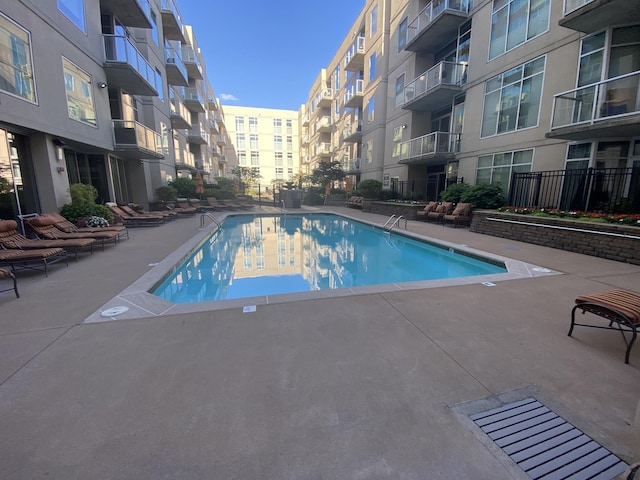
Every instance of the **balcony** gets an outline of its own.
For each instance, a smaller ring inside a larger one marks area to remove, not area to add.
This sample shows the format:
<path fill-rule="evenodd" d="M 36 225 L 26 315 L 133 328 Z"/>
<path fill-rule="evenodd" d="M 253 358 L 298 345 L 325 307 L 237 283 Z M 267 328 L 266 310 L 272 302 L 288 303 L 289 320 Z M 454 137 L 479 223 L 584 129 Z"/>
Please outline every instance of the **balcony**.
<path fill-rule="evenodd" d="M 207 120 L 208 126 L 210 130 L 210 133 L 215 135 L 220 133 L 220 130 L 216 121 L 212 118 L 208 118 Z"/>
<path fill-rule="evenodd" d="M 364 69 L 365 51 L 365 37 L 359 36 L 351 46 L 345 56 L 344 61 L 344 69 L 350 71 L 361 71 Z"/>
<path fill-rule="evenodd" d="M 196 54 L 191 46 L 183 45 L 181 53 L 182 53 L 182 59 L 187 69 L 188 74 L 189 78 L 197 80 L 202 80 L 203 78 L 202 68 Z"/>
<path fill-rule="evenodd" d="M 162 151 L 162 142 L 160 134 L 149 128 L 135 121 L 119 120 L 113 120 L 113 126 L 115 150 L 121 158 L 132 160 L 138 160 L 142 158 L 160 159 L 165 157 Z"/>
<path fill-rule="evenodd" d="M 612 137 L 632 137 L 637 135 L 640 130 L 640 100 L 639 96 L 640 78 L 640 70 L 628 74 L 555 95 L 552 119 L 551 131 L 545 135 L 549 138 L 557 138 L 571 140 L 588 140 Z"/>
<path fill-rule="evenodd" d="M 188 170 L 190 171 L 195 170 L 195 155 L 189 151 L 185 149 L 176 149 L 175 153 L 176 163 L 176 169 L 181 170 Z"/>
<path fill-rule="evenodd" d="M 227 164 L 228 162 L 227 157 L 224 155 L 220 155 L 218 159 L 218 163 L 221 164 Z"/>
<path fill-rule="evenodd" d="M 362 135 L 362 123 L 358 121 L 347 125 L 343 129 L 342 134 L 342 138 L 344 142 L 353 143 L 357 143 L 361 141 Z"/>
<path fill-rule="evenodd" d="M 200 93 L 197 88 L 191 87 L 182 87 L 182 94 L 185 106 L 192 112 L 201 113 L 205 113 L 204 101 Z"/>
<path fill-rule="evenodd" d="M 445 132 L 434 132 L 429 134 L 409 140 L 400 144 L 400 158 L 398 163 L 405 164 L 441 164 L 451 160 L 455 159 L 455 154 L 459 152 L 460 134 Z"/>
<path fill-rule="evenodd" d="M 177 6 L 174 0 L 161 0 L 161 11 L 162 23 L 164 38 L 167 40 L 177 41 L 185 43 L 186 41 L 183 30 L 184 26 Z"/>
<path fill-rule="evenodd" d="M 221 113 L 217 112 L 214 114 L 214 118 L 220 128 L 224 128 L 225 127 L 223 115 Z"/>
<path fill-rule="evenodd" d="M 217 145 L 223 147 L 226 145 L 226 135 L 225 135 L 217 134 L 219 135 L 215 135 L 215 140 Z"/>
<path fill-rule="evenodd" d="M 152 25 L 150 19 L 150 6 L 148 0 L 110 0 L 100 2 L 101 12 L 115 15 L 123 26 L 151 29 Z"/>
<path fill-rule="evenodd" d="M 467 65 L 461 63 L 441 62 L 422 74 L 411 82 L 405 86 L 400 104 L 401 108 L 416 111 L 430 111 L 441 106 L 451 103 L 454 97 L 462 92 L 466 83 L 467 75 Z"/>
<path fill-rule="evenodd" d="M 103 34 L 105 61 L 103 67 L 105 71 L 108 83 L 111 87 L 125 89 L 130 95 L 157 96 L 162 87 L 161 77 L 130 41 L 124 36 Z"/>
<path fill-rule="evenodd" d="M 316 94 L 315 98 L 316 104 L 319 108 L 324 108 L 331 107 L 331 103 L 333 99 L 333 93 L 332 89 L 324 89 Z"/>
<path fill-rule="evenodd" d="M 214 94 L 210 94 L 208 95 L 207 96 L 207 106 L 209 110 L 214 112 L 218 110 L 218 106 L 216 98 Z"/>
<path fill-rule="evenodd" d="M 321 142 L 317 144 L 316 143 L 315 154 L 318 156 L 331 156 L 332 152 L 331 143 L 327 142 Z"/>
<path fill-rule="evenodd" d="M 198 124 L 193 125 L 191 129 L 188 132 L 188 142 L 193 144 L 204 145 L 209 143 L 210 137 L 209 133 L 202 123 L 198 122 Z"/>
<path fill-rule="evenodd" d="M 361 79 L 359 79 L 346 86 L 346 90 L 344 94 L 344 106 L 352 108 L 362 107 L 363 99 L 364 85 L 364 81 Z"/>
<path fill-rule="evenodd" d="M 332 129 L 332 124 L 331 117 L 329 116 L 324 116 L 320 118 L 319 118 L 317 122 L 315 124 L 315 129 L 317 133 L 331 133 Z"/>
<path fill-rule="evenodd" d="M 626 0 L 565 0 L 564 12 L 564 16 L 559 22 L 560 26 L 589 34 L 595 33 L 609 26 L 635 23 L 640 22 L 640 8 L 638 8 L 637 2 Z"/>
<path fill-rule="evenodd" d="M 360 167 L 361 159 L 359 158 L 353 158 L 355 159 L 346 160 L 343 164 L 343 169 L 345 173 L 350 174 L 356 174 L 360 172 Z"/>
<path fill-rule="evenodd" d="M 180 96 L 178 96 L 174 90 L 171 87 L 169 91 L 170 95 L 170 119 L 172 128 L 177 129 L 191 129 L 190 117 L 191 117 L 189 110 L 185 106 Z"/>
<path fill-rule="evenodd" d="M 301 144 L 304 145 L 308 145 L 310 141 L 309 135 L 303 135 L 301 139 Z"/>
<path fill-rule="evenodd" d="M 407 28 L 407 43 L 404 49 L 415 52 L 436 53 L 449 43 L 457 38 L 459 26 L 469 17 L 469 0 L 432 0 L 409 24 Z"/>
<path fill-rule="evenodd" d="M 307 113 L 302 117 L 302 125 L 305 126 L 309 125 L 310 121 L 310 115 L 311 114 Z"/>
<path fill-rule="evenodd" d="M 167 78 L 167 82 L 169 85 L 188 86 L 188 75 L 186 67 L 180 57 L 180 52 L 179 52 L 172 48 L 165 48 L 165 65 Z"/>

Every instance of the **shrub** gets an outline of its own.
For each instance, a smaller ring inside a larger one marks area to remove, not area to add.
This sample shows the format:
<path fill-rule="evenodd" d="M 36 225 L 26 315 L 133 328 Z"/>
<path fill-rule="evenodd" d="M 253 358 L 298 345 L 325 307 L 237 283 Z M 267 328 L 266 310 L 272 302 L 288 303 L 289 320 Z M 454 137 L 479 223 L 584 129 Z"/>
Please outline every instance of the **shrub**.
<path fill-rule="evenodd" d="M 319 194 L 315 192 L 311 191 L 304 193 L 302 200 L 302 204 L 303 203 L 306 205 L 318 205 L 322 204 L 323 200 L 323 197 Z"/>
<path fill-rule="evenodd" d="M 72 223 L 76 224 L 81 220 L 87 217 L 95 216 L 105 218 L 109 223 L 113 223 L 114 219 L 114 215 L 106 206 L 102 205 L 85 203 L 85 204 L 72 204 L 65 204 L 61 209 L 60 214 Z"/>
<path fill-rule="evenodd" d="M 376 199 L 379 197 L 382 190 L 382 184 L 379 180 L 371 179 L 365 179 L 360 182 L 357 187 L 357 190 L 359 194 L 368 199 Z"/>
<path fill-rule="evenodd" d="M 158 198 L 161 202 L 168 202 L 175 201 L 177 197 L 177 191 L 174 187 L 167 185 L 161 186 L 156 189 L 156 194 Z"/>
<path fill-rule="evenodd" d="M 69 191 L 70 195 L 72 204 L 94 204 L 98 196 L 97 189 L 92 185 L 84 184 L 80 183 L 70 184 Z"/>
<path fill-rule="evenodd" d="M 183 177 L 179 177 L 169 183 L 169 186 L 174 188 L 177 193 L 177 197 L 184 198 L 196 198 L 196 183 L 194 179 Z"/>
<path fill-rule="evenodd" d="M 470 187 L 468 190 L 463 193 L 460 199 L 460 202 L 469 203 L 473 204 L 474 208 L 485 209 L 496 209 L 505 205 L 505 198 L 500 184 L 492 184 L 482 183 Z"/>
<path fill-rule="evenodd" d="M 442 202 L 448 202 L 459 203 L 462 197 L 471 187 L 470 185 L 463 183 L 454 183 L 456 184 L 451 184 L 441 193 L 440 198 Z"/>

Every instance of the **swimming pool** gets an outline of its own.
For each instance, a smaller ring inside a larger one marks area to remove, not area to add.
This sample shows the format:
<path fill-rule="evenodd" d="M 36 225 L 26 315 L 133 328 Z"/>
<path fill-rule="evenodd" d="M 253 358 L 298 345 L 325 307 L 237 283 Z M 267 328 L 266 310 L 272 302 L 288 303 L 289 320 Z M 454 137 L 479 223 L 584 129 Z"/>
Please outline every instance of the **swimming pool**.
<path fill-rule="evenodd" d="M 219 228 L 206 239 L 149 292 L 175 304 L 213 301 L 302 292 L 457 278 L 505 273 L 507 269 L 503 263 L 481 259 L 401 234 L 385 232 L 377 227 L 332 214 L 242 215 L 228 217 Z"/>

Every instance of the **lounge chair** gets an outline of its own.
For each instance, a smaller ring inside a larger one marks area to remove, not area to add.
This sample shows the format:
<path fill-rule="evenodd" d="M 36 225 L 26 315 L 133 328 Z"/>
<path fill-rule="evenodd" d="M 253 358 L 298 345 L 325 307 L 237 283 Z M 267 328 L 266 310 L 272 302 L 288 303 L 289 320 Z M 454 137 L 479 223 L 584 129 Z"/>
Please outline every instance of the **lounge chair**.
<path fill-rule="evenodd" d="M 473 205 L 470 203 L 458 203 L 450 214 L 445 214 L 443 217 L 443 225 L 447 222 L 453 222 L 456 229 L 459 224 L 470 225 L 471 221 L 471 216 Z"/>
<path fill-rule="evenodd" d="M 626 344 L 625 364 L 629 363 L 630 352 L 636 340 L 640 325 L 640 294 L 618 289 L 595 294 L 578 296 L 575 300 L 575 305 L 571 312 L 571 325 L 567 336 L 571 336 L 575 326 L 579 326 L 620 331 Z M 603 318 L 609 322 L 607 326 L 577 323 L 574 315 L 579 308 L 583 314 L 587 312 Z M 631 338 L 627 340 L 626 333 L 631 333 Z"/>
<path fill-rule="evenodd" d="M 167 210 L 161 211 L 155 211 L 153 212 L 145 211 L 140 207 L 133 205 L 129 205 L 123 204 L 118 207 L 132 217 L 160 217 L 166 220 L 170 220 L 176 217 L 178 215 L 174 212 L 168 211 Z"/>
<path fill-rule="evenodd" d="M 254 204 L 249 202 L 246 197 L 236 197 L 235 202 L 239 205 L 244 209 L 247 210 L 254 209 L 255 205 Z"/>
<path fill-rule="evenodd" d="M 427 204 L 423 209 L 416 212 L 417 218 L 422 220 L 426 220 L 428 213 L 432 212 L 437 207 L 438 203 L 439 202 L 431 201 L 427 203 Z"/>
<path fill-rule="evenodd" d="M 103 250 L 106 243 L 111 241 L 116 246 L 119 236 L 119 232 L 112 231 L 90 232 L 80 232 L 70 233 L 62 231 L 55 226 L 55 219 L 45 214 L 25 219 L 25 223 L 33 230 L 38 238 L 48 240 L 62 240 L 75 239 L 92 238 L 101 244 Z"/>
<path fill-rule="evenodd" d="M 13 249 L 9 250 L 5 249 L 0 249 L 0 266 L 9 266 L 12 270 L 25 269 L 30 269 L 37 270 L 40 265 L 43 269 L 46 277 L 48 274 L 48 266 L 58 262 L 64 260 L 68 267 L 68 256 L 66 251 L 61 248 L 43 248 L 41 249 L 21 250 Z"/>
<path fill-rule="evenodd" d="M 55 220 L 55 225 L 58 229 L 68 233 L 100 232 L 107 231 L 114 231 L 119 233 L 118 240 L 127 239 L 129 238 L 129 233 L 127 229 L 124 225 L 110 225 L 106 227 L 78 227 L 58 213 L 54 212 L 44 214 Z"/>
<path fill-rule="evenodd" d="M 0 268 L 0 279 L 9 278 L 12 280 L 13 286 L 12 288 L 4 288 L 0 289 L 0 292 L 7 292 L 13 289 L 17 299 L 20 297 L 17 286 L 17 281 L 15 276 L 10 269 L 6 268 Z"/>
<path fill-rule="evenodd" d="M 163 224 L 165 220 L 164 217 L 156 216 L 142 216 L 144 215 L 131 216 L 115 204 L 107 203 L 106 205 L 114 215 L 121 219 L 124 225 L 128 227 L 157 226 Z"/>
<path fill-rule="evenodd" d="M 97 241 L 92 238 L 82 238 L 63 240 L 32 240 L 25 237 L 17 231 L 17 223 L 13 220 L 0 220 L 0 245 L 7 249 L 26 250 L 53 248 L 62 248 L 70 254 L 74 254 L 74 258 L 77 262 L 79 252 L 84 251 L 88 251 L 93 254 L 93 244 Z"/>
<path fill-rule="evenodd" d="M 177 206 L 176 209 L 177 212 L 182 215 L 195 215 L 197 212 L 197 208 L 191 205 L 190 205 L 188 200 L 177 200 L 176 203 Z"/>
<path fill-rule="evenodd" d="M 433 211 L 429 212 L 426 217 L 427 221 L 439 222 L 443 222 L 444 215 L 450 214 L 453 210 L 454 205 L 453 202 L 443 202 L 436 206 L 436 207 Z"/>
<path fill-rule="evenodd" d="M 208 205 L 212 206 L 219 210 L 223 210 L 228 209 L 225 205 L 218 201 L 216 197 L 206 197 L 206 202 L 207 200 Z"/>
<path fill-rule="evenodd" d="M 362 208 L 362 205 L 364 197 L 360 196 L 352 196 L 345 202 L 345 206 L 347 207 L 354 208 Z"/>

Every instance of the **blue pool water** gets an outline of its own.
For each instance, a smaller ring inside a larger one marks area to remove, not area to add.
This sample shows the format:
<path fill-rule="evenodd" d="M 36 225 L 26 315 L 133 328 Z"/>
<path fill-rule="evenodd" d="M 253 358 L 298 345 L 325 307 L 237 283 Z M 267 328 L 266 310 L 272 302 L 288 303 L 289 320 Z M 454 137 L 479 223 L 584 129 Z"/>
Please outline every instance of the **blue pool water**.
<path fill-rule="evenodd" d="M 175 303 L 189 303 L 299 292 L 440 279 L 446 279 L 506 272 L 506 268 L 394 233 L 390 234 L 372 226 L 332 214 L 308 214 L 304 215 L 269 216 L 247 215 L 231 216 L 224 220 L 222 227 L 216 231 L 150 293 Z"/>

